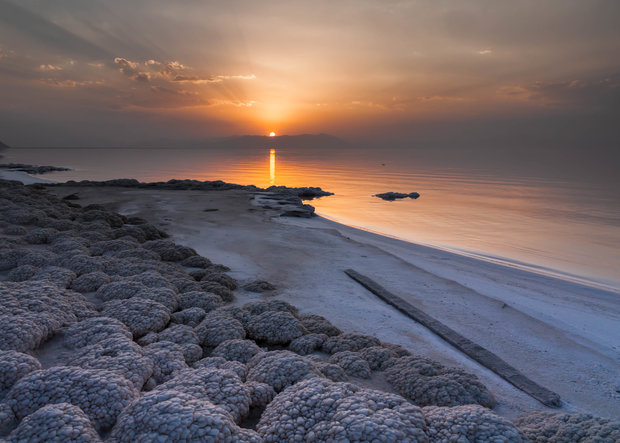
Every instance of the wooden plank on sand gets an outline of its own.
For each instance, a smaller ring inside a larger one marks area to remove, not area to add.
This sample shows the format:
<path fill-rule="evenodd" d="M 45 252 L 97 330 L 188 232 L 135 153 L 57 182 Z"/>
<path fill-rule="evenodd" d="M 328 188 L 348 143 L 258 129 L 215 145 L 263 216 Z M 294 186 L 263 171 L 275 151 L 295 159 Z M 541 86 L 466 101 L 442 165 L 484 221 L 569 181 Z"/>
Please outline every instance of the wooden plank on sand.
<path fill-rule="evenodd" d="M 497 374 L 519 389 L 525 392 L 548 407 L 561 407 L 561 402 L 559 395 L 539 385 L 527 377 L 493 353 L 473 342 L 404 300 L 393 294 L 371 279 L 351 269 L 348 269 L 344 272 L 371 292 L 409 317 L 426 327 L 452 345 L 470 357 Z"/>

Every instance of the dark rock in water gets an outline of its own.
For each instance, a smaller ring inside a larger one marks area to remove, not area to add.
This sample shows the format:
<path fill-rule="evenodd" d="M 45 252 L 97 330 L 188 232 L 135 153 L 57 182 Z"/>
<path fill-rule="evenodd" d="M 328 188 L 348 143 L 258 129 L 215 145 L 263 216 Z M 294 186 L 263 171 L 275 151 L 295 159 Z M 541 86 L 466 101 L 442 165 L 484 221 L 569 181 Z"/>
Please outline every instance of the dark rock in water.
<path fill-rule="evenodd" d="M 50 166 L 44 166 L 32 165 L 17 163 L 10 163 L 6 164 L 0 164 L 0 168 L 7 169 L 15 171 L 20 171 L 25 172 L 29 174 L 43 174 L 55 171 L 69 171 L 69 168 Z"/>
<path fill-rule="evenodd" d="M 243 289 L 247 291 L 252 292 L 260 293 L 273 290 L 277 288 L 272 284 L 263 280 L 257 280 L 247 284 L 243 286 Z"/>
<path fill-rule="evenodd" d="M 388 201 L 393 201 L 397 199 L 402 199 L 407 198 L 416 199 L 420 197 L 420 194 L 416 192 L 407 193 L 389 192 L 385 192 L 387 193 L 383 193 L 374 195 L 374 196 L 382 199 Z"/>
<path fill-rule="evenodd" d="M 219 209 L 217 208 L 207 208 L 202 211 L 204 212 L 212 212 L 219 211 Z"/>
<path fill-rule="evenodd" d="M 285 217 L 293 217 L 310 218 L 314 215 L 315 209 L 314 207 L 310 205 L 304 204 L 304 205 L 287 210 L 283 212 L 280 216 Z"/>
<path fill-rule="evenodd" d="M 332 192 L 325 191 L 318 187 L 300 187 L 296 188 L 283 186 L 272 186 L 266 189 L 266 191 L 271 192 L 282 194 L 288 194 L 296 196 L 303 200 L 309 200 L 320 197 L 334 195 Z"/>

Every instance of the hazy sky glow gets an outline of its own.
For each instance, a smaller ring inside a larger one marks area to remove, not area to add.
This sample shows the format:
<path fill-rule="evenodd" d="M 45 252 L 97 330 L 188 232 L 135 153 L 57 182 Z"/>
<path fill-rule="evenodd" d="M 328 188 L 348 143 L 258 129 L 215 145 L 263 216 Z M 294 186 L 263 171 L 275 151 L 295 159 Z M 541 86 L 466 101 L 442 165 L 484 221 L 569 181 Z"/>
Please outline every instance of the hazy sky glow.
<path fill-rule="evenodd" d="M 56 0 L 0 0 L 0 139 L 12 145 L 123 145 L 152 141 L 245 134 L 327 132 L 350 138 L 426 140 L 447 134 L 456 139 L 465 127 L 480 135 L 487 129 L 517 127 L 515 134 L 530 131 L 541 139 L 557 137 L 560 142 L 578 138 L 617 147 L 620 103 L 620 4 L 618 0 L 422 1 L 356 0 L 272 1 Z"/>

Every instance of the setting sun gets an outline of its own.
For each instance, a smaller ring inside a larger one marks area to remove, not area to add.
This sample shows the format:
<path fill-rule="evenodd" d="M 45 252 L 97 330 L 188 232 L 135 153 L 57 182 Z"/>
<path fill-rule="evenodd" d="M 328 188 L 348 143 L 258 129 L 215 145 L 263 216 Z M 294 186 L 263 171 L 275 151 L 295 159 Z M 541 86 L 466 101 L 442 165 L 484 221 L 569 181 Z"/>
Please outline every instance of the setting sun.
<path fill-rule="evenodd" d="M 270 131 L 269 136 L 272 137 L 276 136 L 276 133 L 275 132 L 271 132 Z"/>

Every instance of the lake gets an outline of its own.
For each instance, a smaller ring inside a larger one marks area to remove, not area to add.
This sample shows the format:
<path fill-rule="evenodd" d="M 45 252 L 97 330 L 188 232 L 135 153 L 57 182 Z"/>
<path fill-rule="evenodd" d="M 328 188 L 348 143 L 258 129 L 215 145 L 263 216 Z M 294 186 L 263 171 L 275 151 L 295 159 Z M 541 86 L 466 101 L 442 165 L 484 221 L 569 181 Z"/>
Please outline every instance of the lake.
<path fill-rule="evenodd" d="M 172 179 L 222 180 L 239 184 L 303 186 L 320 186 L 336 195 L 311 201 L 319 215 L 342 223 L 389 236 L 617 291 L 620 287 L 620 204 L 617 189 L 606 181 L 537 173 L 508 173 L 500 168 L 475 168 L 422 160 L 418 156 L 396 149 L 314 149 L 274 148 L 267 145 L 263 148 L 156 149 L 138 148 L 20 148 L 5 151 L 2 161 L 70 167 L 71 171 L 50 173 L 42 177 L 58 181 L 90 179 L 135 178 L 141 181 L 160 181 Z M 417 200 L 407 199 L 388 202 L 372 196 L 385 191 L 418 192 L 422 195 Z"/>

